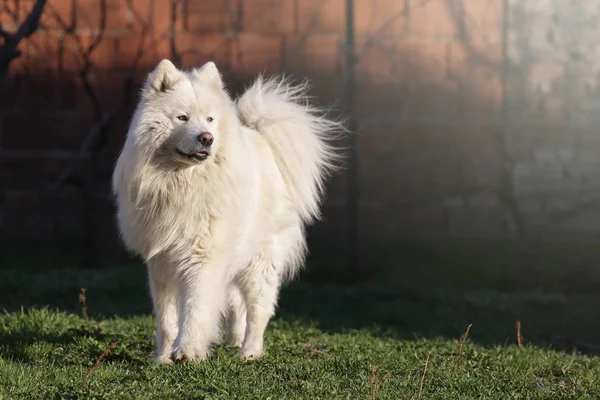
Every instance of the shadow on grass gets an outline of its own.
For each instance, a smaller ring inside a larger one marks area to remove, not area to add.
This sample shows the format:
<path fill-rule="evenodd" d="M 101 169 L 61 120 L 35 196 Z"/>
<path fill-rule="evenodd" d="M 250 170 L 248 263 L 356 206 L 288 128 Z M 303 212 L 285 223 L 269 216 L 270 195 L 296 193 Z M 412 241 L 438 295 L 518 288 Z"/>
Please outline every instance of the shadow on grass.
<path fill-rule="evenodd" d="M 149 316 L 130 319 L 116 319 L 108 323 L 104 320 L 85 320 L 71 313 L 53 310 L 49 307 L 26 309 L 4 316 L 0 329 L 0 341 L 2 349 L 0 357 L 28 364 L 39 364 L 41 354 L 53 361 L 80 366 L 82 362 L 90 362 L 107 348 L 107 343 L 117 343 L 106 359 L 146 365 L 153 351 L 153 345 L 149 334 L 153 329 L 153 321 Z"/>
<path fill-rule="evenodd" d="M 115 350 L 112 351 L 108 360 L 118 360 L 133 363 L 145 364 L 154 350 L 147 337 L 142 338 L 145 340 L 132 340 L 134 336 L 128 334 L 110 333 L 105 333 L 102 329 L 98 328 L 82 326 L 78 328 L 71 328 L 66 330 L 60 334 L 41 334 L 38 332 L 24 328 L 12 334 L 6 334 L 0 333 L 0 341 L 7 349 L 2 356 L 6 358 L 25 363 L 36 363 L 38 361 L 38 356 L 30 354 L 28 350 L 30 345 L 42 342 L 50 345 L 55 348 L 56 358 L 65 359 L 62 356 L 63 349 L 75 343 L 81 342 L 85 339 L 100 343 L 105 341 L 123 343 L 127 343 L 127 346 L 120 346 Z M 100 346 L 89 353 L 93 354 L 103 351 Z M 74 364 L 78 364 L 82 361 L 78 359 L 73 361 Z M 145 346 L 140 346 L 140 344 L 149 343 Z M 145 358 L 139 356 L 141 354 L 145 355 Z M 135 350 L 130 346 L 135 346 Z"/>
<path fill-rule="evenodd" d="M 307 270 L 282 290 L 276 318 L 287 321 L 299 321 L 314 324 L 321 330 L 332 333 L 345 333 L 356 329 L 367 330 L 373 335 L 398 338 L 441 337 L 458 339 L 471 323 L 470 339 L 488 346 L 516 342 L 515 322 L 520 319 L 526 343 L 568 351 L 576 350 L 586 353 L 600 353 L 600 269 L 597 262 L 600 258 L 600 251 L 589 245 L 496 245 L 482 244 L 475 246 L 406 244 L 401 246 L 370 247 L 364 258 L 363 270 L 358 280 L 344 268 L 343 253 L 317 251 L 309 258 Z M 144 267 L 137 262 L 91 270 L 80 270 L 67 261 L 53 262 L 13 260 L 0 274 L 1 306 L 9 311 L 32 306 L 47 306 L 73 312 L 81 312 L 77 297 L 81 287 L 87 288 L 88 310 L 93 318 L 150 314 L 151 308 Z M 83 332 L 69 331 L 54 340 L 69 340 Z M 27 331 L 18 337 L 0 338 L 3 342 L 27 338 Z"/>

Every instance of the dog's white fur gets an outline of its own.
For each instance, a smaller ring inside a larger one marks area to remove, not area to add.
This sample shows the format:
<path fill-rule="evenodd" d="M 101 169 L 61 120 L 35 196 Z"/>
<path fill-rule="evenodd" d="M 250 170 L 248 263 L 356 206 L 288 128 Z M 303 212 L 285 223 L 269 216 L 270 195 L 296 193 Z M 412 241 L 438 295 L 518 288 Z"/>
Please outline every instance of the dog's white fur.
<path fill-rule="evenodd" d="M 215 64 L 211 62 L 190 72 L 178 70 L 169 60 L 163 60 L 148 77 L 113 175 L 113 186 L 118 206 L 118 221 L 123 241 L 130 250 L 140 255 L 147 263 L 150 287 L 157 323 L 155 360 L 165 363 L 177 360 L 197 360 L 206 358 L 211 344 L 218 338 L 220 315 L 228 316 L 226 343 L 241 347 L 238 355 L 242 358 L 258 358 L 263 352 L 264 331 L 274 311 L 281 282 L 293 275 L 303 263 L 306 250 L 304 227 L 318 217 L 325 178 L 337 156 L 328 141 L 341 125 L 324 117 L 320 110 L 307 104 L 305 85 L 295 86 L 282 79 L 259 79 L 235 102 L 226 92 Z M 210 131 L 214 138 L 208 158 L 199 162 L 186 158 L 175 150 L 190 154 L 198 150 L 197 134 Z M 179 115 L 188 116 L 187 121 L 179 121 Z"/>

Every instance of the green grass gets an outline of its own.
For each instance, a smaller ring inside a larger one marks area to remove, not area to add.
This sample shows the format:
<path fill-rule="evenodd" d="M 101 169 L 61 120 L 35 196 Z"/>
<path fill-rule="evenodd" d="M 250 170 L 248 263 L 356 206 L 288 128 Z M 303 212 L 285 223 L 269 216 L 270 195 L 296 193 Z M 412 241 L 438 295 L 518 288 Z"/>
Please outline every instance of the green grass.
<path fill-rule="evenodd" d="M 541 246 L 534 251 L 527 247 L 481 246 L 474 247 L 416 245 L 368 253 L 366 272 L 358 282 L 346 279 L 338 255 L 311 257 L 308 271 L 282 291 L 279 311 L 267 330 L 267 355 L 254 362 L 237 361 L 234 349 L 217 346 L 207 362 L 169 366 L 150 364 L 153 326 L 143 267 L 134 263 L 91 270 L 78 270 L 67 260 L 47 262 L 51 255 L 14 256 L 0 272 L 0 306 L 7 310 L 0 318 L 0 399 L 104 398 L 109 399 L 189 398 L 256 399 L 367 399 L 377 388 L 376 399 L 433 399 L 600 399 L 600 270 L 596 267 L 600 252 L 590 246 Z M 89 321 L 82 317 L 78 296 L 79 288 L 86 287 Z M 81 387 L 83 379 L 106 348 L 116 342 L 115 346 Z M 520 319 L 526 342 L 521 350 L 516 344 L 515 321 Z M 458 358 L 459 339 L 469 324 L 474 324 Z"/>

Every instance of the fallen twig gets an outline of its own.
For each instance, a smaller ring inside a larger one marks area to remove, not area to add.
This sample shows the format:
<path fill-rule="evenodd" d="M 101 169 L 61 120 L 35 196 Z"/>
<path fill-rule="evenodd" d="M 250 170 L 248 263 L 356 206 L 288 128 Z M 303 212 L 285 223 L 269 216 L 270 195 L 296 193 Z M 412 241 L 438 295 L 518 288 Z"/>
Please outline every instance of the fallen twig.
<path fill-rule="evenodd" d="M 367 400 L 376 400 L 378 392 L 383 383 L 389 379 L 389 374 L 386 374 L 381 380 L 377 376 L 377 366 L 373 365 L 370 365 L 371 370 L 370 389 L 370 393 L 367 397 Z"/>
<path fill-rule="evenodd" d="M 468 337 L 470 329 L 473 325 L 471 323 L 467 328 L 466 332 L 462 335 L 459 341 L 458 349 L 458 353 L 454 361 L 454 366 L 455 368 L 462 354 L 462 350 L 464 343 Z"/>
<path fill-rule="evenodd" d="M 429 352 L 425 361 L 425 364 L 423 374 L 421 379 L 419 391 L 417 400 L 418 399 L 421 399 L 424 381 L 426 375 L 428 364 L 431 354 L 431 352 Z"/>
<path fill-rule="evenodd" d="M 88 314 L 86 300 L 87 300 L 86 293 L 86 288 L 81 288 L 81 290 L 79 294 L 79 302 L 82 303 L 82 313 L 85 319 L 89 321 Z"/>
<path fill-rule="evenodd" d="M 518 348 L 520 349 L 522 348 L 522 344 L 524 340 L 524 337 L 521 332 L 521 323 L 518 319 L 516 322 L 516 331 Z"/>
<path fill-rule="evenodd" d="M 101 361 L 108 355 L 109 351 L 115 348 L 118 343 L 119 342 L 114 342 L 103 352 L 92 367 L 88 372 L 84 378 L 82 382 L 82 387 L 85 388 L 86 386 L 86 382 L 89 377 L 92 373 L 94 371 L 99 368 Z"/>
<path fill-rule="evenodd" d="M 317 349 L 310 349 L 309 348 L 308 353 L 314 355 L 326 356 L 331 357 L 331 354 L 325 351 Z"/>

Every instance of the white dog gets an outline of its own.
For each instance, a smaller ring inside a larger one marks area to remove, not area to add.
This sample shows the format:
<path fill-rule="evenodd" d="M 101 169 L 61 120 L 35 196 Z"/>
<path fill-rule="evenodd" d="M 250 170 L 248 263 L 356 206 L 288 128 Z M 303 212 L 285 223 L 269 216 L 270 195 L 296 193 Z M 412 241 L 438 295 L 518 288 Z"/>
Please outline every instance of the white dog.
<path fill-rule="evenodd" d="M 152 300 L 157 320 L 155 361 L 166 363 L 179 360 L 200 360 L 206 357 L 212 343 L 218 338 L 220 315 L 228 315 L 226 344 L 242 347 L 237 355 L 243 359 L 260 357 L 263 352 L 264 331 L 273 314 L 282 282 L 293 275 L 303 263 L 306 250 L 304 226 L 318 217 L 325 177 L 332 168 L 336 155 L 329 141 L 341 125 L 326 118 L 321 111 L 307 104 L 305 85 L 293 86 L 283 79 L 259 79 L 234 102 L 225 90 L 218 70 L 212 61 L 190 72 L 178 70 L 170 61 L 164 59 L 148 77 L 113 175 L 113 186 L 118 205 L 118 221 L 122 237 L 128 249 L 140 255 L 147 263 Z"/>

